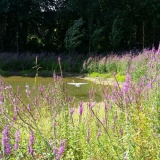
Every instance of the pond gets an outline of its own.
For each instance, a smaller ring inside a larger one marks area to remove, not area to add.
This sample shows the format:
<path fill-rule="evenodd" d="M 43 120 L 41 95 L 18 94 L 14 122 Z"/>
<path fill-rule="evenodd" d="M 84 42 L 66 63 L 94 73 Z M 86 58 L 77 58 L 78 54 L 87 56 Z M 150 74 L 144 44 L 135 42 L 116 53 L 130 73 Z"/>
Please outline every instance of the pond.
<path fill-rule="evenodd" d="M 67 96 L 70 97 L 75 97 L 76 101 L 88 101 L 89 99 L 89 92 L 92 88 L 93 89 L 95 90 L 94 95 L 94 100 L 98 102 L 102 100 L 102 98 L 99 85 L 98 84 L 94 84 L 93 82 L 78 78 L 72 77 L 66 77 L 62 79 L 66 87 L 68 92 L 67 91 Z M 24 94 L 26 94 L 25 91 L 25 86 L 28 85 L 31 87 L 33 87 L 35 83 L 35 78 L 33 77 L 27 77 L 15 76 L 12 76 L 8 77 L 3 77 L 3 80 L 12 86 L 12 87 L 15 91 L 17 90 L 17 86 L 20 86 L 21 90 L 23 90 L 24 92 Z M 53 77 L 38 77 L 37 82 L 40 86 L 41 83 L 43 86 L 47 86 L 48 84 L 52 84 L 54 81 Z M 67 83 L 73 83 L 71 82 L 78 83 L 86 83 L 77 87 L 77 86 L 69 84 Z"/>

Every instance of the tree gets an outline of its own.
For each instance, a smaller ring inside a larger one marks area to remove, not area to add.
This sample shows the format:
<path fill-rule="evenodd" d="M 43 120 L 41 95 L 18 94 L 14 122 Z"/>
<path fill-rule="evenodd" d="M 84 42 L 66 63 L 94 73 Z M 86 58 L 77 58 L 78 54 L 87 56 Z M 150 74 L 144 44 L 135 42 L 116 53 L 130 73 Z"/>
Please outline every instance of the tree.
<path fill-rule="evenodd" d="M 109 35 L 110 44 L 113 50 L 113 51 L 118 48 L 118 47 L 120 43 L 122 38 L 122 34 L 121 21 L 118 16 L 114 21 L 112 25 L 112 29 L 110 34 Z"/>
<path fill-rule="evenodd" d="M 84 35 L 84 34 L 81 28 L 83 24 L 83 20 L 80 18 L 79 20 L 75 20 L 73 26 L 70 27 L 66 33 L 65 42 L 65 46 L 66 48 L 69 52 L 70 55 L 74 50 L 75 52 L 75 50 L 82 42 L 81 40 Z"/>

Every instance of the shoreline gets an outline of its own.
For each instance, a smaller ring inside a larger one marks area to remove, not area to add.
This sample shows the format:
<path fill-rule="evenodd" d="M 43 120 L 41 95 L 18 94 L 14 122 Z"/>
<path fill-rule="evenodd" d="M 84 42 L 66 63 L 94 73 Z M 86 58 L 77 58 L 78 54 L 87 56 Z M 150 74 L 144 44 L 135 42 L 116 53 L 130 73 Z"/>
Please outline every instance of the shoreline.
<path fill-rule="evenodd" d="M 82 78 L 80 77 L 76 77 L 84 80 L 95 82 L 93 83 L 97 84 L 108 85 L 113 85 L 114 81 L 115 82 L 114 78 L 106 78 L 106 79 L 98 77 L 94 78 L 92 77 L 86 76 Z"/>
<path fill-rule="evenodd" d="M 90 81 L 95 83 L 96 84 L 109 85 L 113 85 L 115 81 L 114 78 L 110 78 L 94 77 L 96 78 L 92 77 L 89 77 L 87 74 L 83 73 L 74 73 L 64 72 L 63 75 L 63 77 L 71 77 L 78 78 L 84 80 Z M 35 71 L 6 71 L 6 72 L 4 75 L 2 72 L 2 75 L 0 74 L 3 78 L 4 77 L 16 76 L 29 77 L 35 77 L 36 73 Z M 39 77 L 52 77 L 53 75 L 53 71 L 39 71 L 38 74 Z M 121 85 L 123 83 L 121 82 L 117 82 Z M 59 71 L 58 73 L 55 74 L 60 75 Z"/>

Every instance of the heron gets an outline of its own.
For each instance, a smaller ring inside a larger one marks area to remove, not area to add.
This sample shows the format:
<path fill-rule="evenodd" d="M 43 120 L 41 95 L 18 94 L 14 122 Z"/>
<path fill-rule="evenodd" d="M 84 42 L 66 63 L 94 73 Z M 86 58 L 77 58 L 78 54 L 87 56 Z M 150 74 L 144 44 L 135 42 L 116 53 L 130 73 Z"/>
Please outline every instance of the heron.
<path fill-rule="evenodd" d="M 82 85 L 89 84 L 87 83 L 78 83 L 72 82 L 74 83 L 68 83 L 66 84 L 77 86 L 75 87 L 80 87 Z"/>

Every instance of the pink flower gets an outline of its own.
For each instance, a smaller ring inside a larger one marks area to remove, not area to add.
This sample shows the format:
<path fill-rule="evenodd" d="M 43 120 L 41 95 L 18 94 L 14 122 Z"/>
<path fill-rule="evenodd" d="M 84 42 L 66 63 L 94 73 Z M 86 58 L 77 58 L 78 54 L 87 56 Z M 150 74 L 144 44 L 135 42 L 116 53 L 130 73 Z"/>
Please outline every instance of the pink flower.
<path fill-rule="evenodd" d="M 28 152 L 29 154 L 33 154 L 34 150 L 33 149 L 34 139 L 34 135 L 33 131 L 31 131 L 30 136 L 28 147 Z"/>
<path fill-rule="evenodd" d="M 11 152 L 11 146 L 9 140 L 9 132 L 8 127 L 5 127 L 2 132 L 2 145 L 4 149 L 4 153 L 6 154 L 10 154 Z"/>
<path fill-rule="evenodd" d="M 81 101 L 80 104 L 79 108 L 79 112 L 80 116 L 82 116 L 83 110 L 83 101 Z"/>
<path fill-rule="evenodd" d="M 40 91 L 41 96 L 42 95 L 44 90 L 44 89 L 43 85 L 40 85 L 39 89 Z"/>
<path fill-rule="evenodd" d="M 60 142 L 60 148 L 58 150 L 57 157 L 56 155 L 56 160 L 61 158 L 62 154 L 64 153 L 65 147 L 65 140 L 64 140 Z M 56 152 L 57 152 L 57 151 L 56 150 Z"/>
<path fill-rule="evenodd" d="M 101 133 L 101 128 L 100 127 L 98 128 L 97 139 L 100 137 Z"/>
<path fill-rule="evenodd" d="M 14 149 L 17 150 L 18 150 L 19 146 L 20 136 L 20 132 L 17 130 L 15 134 L 15 142 Z"/>
<path fill-rule="evenodd" d="M 160 55 L 160 42 L 159 45 L 158 49 L 157 54 Z"/>
<path fill-rule="evenodd" d="M 124 84 L 123 83 L 122 92 L 123 94 L 127 93 L 129 89 L 131 82 L 130 75 L 128 73 L 126 76 L 126 80 Z"/>
<path fill-rule="evenodd" d="M 70 115 L 72 115 L 74 112 L 74 108 L 70 108 L 69 113 L 70 111 Z"/>

